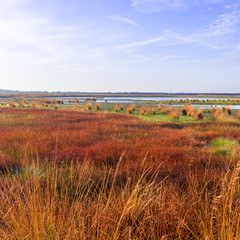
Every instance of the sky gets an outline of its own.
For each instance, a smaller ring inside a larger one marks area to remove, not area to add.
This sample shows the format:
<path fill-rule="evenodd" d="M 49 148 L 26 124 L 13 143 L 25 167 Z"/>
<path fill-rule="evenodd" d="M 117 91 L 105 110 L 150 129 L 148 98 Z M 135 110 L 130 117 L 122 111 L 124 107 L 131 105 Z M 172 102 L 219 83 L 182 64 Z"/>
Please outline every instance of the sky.
<path fill-rule="evenodd" d="M 108 92 L 225 92 L 231 93 L 240 91 L 240 0 L 118 0 L 0 0 L 0 89 L 53 91 Z"/>

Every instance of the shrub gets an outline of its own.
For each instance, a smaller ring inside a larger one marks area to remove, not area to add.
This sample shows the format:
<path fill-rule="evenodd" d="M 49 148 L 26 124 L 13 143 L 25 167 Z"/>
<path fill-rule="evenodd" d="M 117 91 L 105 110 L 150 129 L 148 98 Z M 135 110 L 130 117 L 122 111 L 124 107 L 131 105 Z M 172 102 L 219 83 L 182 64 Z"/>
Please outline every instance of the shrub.
<path fill-rule="evenodd" d="M 135 104 L 130 104 L 127 109 L 127 111 L 126 109 L 127 113 L 133 113 L 131 112 L 135 111 Z"/>
<path fill-rule="evenodd" d="M 152 107 L 151 112 L 151 114 L 155 115 L 155 109 L 156 108 Z"/>
<path fill-rule="evenodd" d="M 179 113 L 178 115 L 177 111 L 175 111 L 171 110 L 169 113 L 170 118 L 175 119 L 179 119 Z"/>
<path fill-rule="evenodd" d="M 15 102 L 11 100 L 11 101 L 8 102 L 9 106 L 15 108 L 16 106 Z"/>
<path fill-rule="evenodd" d="M 36 104 L 35 100 L 33 100 L 29 103 L 29 107 L 32 108 L 36 108 Z"/>
<path fill-rule="evenodd" d="M 163 109 L 163 113 L 168 114 L 169 115 L 171 111 L 172 113 L 172 107 L 168 106 L 170 107 L 167 107 Z"/>
<path fill-rule="evenodd" d="M 145 115 L 146 111 L 145 107 L 143 105 L 140 110 L 140 114 L 143 115 Z"/>
<path fill-rule="evenodd" d="M 218 109 L 214 109 L 213 114 L 214 112 L 214 118 L 218 120 L 224 119 L 223 118 L 223 113 Z"/>
<path fill-rule="evenodd" d="M 126 110 L 126 111 L 128 114 L 132 114 L 132 108 L 128 107 Z"/>
<path fill-rule="evenodd" d="M 203 118 L 203 110 L 202 109 L 198 109 L 195 117 L 199 120 L 202 120 Z"/>
<path fill-rule="evenodd" d="M 227 115 L 231 115 L 232 111 L 230 107 L 227 107 L 226 110 Z"/>
<path fill-rule="evenodd" d="M 182 115 L 187 116 L 187 110 L 186 109 L 182 109 Z"/>
<path fill-rule="evenodd" d="M 240 109 L 237 113 L 236 117 L 238 118 L 236 119 L 240 121 Z"/>
<path fill-rule="evenodd" d="M 88 102 L 84 105 L 83 110 L 87 111 L 91 111 L 92 107 L 92 103 L 90 102 Z"/>
<path fill-rule="evenodd" d="M 19 100 L 18 103 L 19 107 L 24 107 L 25 106 L 24 101 L 25 100 Z"/>
<path fill-rule="evenodd" d="M 99 103 L 95 103 L 94 109 L 98 111 L 100 110 L 100 104 Z"/>
<path fill-rule="evenodd" d="M 77 110 L 77 104 L 75 104 L 77 103 L 73 104 L 73 110 Z"/>

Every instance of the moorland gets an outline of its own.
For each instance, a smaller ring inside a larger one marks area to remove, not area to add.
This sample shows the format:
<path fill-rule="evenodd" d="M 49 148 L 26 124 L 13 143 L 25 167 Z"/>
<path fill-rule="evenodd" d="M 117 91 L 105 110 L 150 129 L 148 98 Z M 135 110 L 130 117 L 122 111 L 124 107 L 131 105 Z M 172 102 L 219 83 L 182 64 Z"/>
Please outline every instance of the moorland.
<path fill-rule="evenodd" d="M 224 103 L 220 109 L 213 105 L 211 109 L 194 108 L 194 103 L 185 99 L 182 106 L 173 107 L 171 103 L 153 102 L 130 104 L 99 103 L 95 101 L 80 101 L 76 99 L 69 99 L 67 103 L 53 99 L 13 99 L 2 100 L 0 110 L 0 224 L 0 239 L 240 239 L 240 233 L 240 183 L 239 179 L 240 163 L 240 113 Z M 238 99 L 233 100 L 238 105 Z"/>

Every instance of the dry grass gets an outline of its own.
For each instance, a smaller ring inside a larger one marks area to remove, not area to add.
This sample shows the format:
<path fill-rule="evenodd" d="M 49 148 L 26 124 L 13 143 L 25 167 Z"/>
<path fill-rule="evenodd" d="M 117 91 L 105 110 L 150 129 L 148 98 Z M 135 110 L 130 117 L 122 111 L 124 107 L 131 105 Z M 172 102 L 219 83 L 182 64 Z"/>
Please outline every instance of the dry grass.
<path fill-rule="evenodd" d="M 94 108 L 97 112 L 98 111 L 100 110 L 100 103 L 95 103 Z"/>
<path fill-rule="evenodd" d="M 91 111 L 92 109 L 92 103 L 91 102 L 87 102 L 83 107 L 83 110 L 86 111 Z"/>
<path fill-rule="evenodd" d="M 169 112 L 169 114 L 170 118 L 175 119 L 179 119 L 179 115 L 177 111 L 173 111 L 173 110 Z"/>
<path fill-rule="evenodd" d="M 0 115 L 1 144 L 0 149 L 0 233 L 1 239 L 200 239 L 240 239 L 239 227 L 240 217 L 239 145 L 240 131 L 237 123 L 225 122 L 216 122 L 189 126 L 185 125 L 178 127 L 171 123 L 163 124 L 144 122 L 134 117 L 115 114 L 107 114 L 96 112 L 85 112 L 61 110 L 57 111 L 38 109 L 31 110 L 27 109 L 3 108 Z M 219 138 L 235 140 L 234 151 L 227 155 L 212 152 L 211 143 Z"/>
<path fill-rule="evenodd" d="M 213 109 L 214 118 L 218 120 L 222 120 L 224 117 L 223 113 L 221 113 L 223 112 L 218 109 Z"/>
<path fill-rule="evenodd" d="M 129 115 L 130 114 L 134 111 L 135 111 L 135 104 L 131 104 L 127 107 L 126 111 Z"/>
<path fill-rule="evenodd" d="M 196 113 L 195 118 L 197 118 L 199 120 L 203 120 L 203 110 L 202 109 L 198 109 Z"/>
<path fill-rule="evenodd" d="M 237 113 L 236 118 L 237 116 L 237 120 L 240 120 L 240 109 Z"/>
<path fill-rule="evenodd" d="M 232 111 L 230 107 L 227 107 L 226 109 L 226 113 L 227 115 L 231 115 L 232 113 Z"/>

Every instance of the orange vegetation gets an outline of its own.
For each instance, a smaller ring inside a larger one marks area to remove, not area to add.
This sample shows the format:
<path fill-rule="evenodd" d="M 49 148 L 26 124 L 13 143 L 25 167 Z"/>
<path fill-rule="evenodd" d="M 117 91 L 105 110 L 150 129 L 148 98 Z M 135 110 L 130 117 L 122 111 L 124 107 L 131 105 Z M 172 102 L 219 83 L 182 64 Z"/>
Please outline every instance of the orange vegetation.
<path fill-rule="evenodd" d="M 0 172 L 0 213 L 0 236 L 4 239 L 239 239 L 240 208 L 239 203 L 240 188 L 239 177 L 239 153 L 237 145 L 232 154 L 214 154 L 211 142 L 217 138 L 240 139 L 239 123 L 221 122 L 191 124 L 157 123 L 146 122 L 131 116 L 93 112 L 84 112 L 65 110 L 52 111 L 52 110 L 16 108 L 1 108 L 0 113 Z"/>

